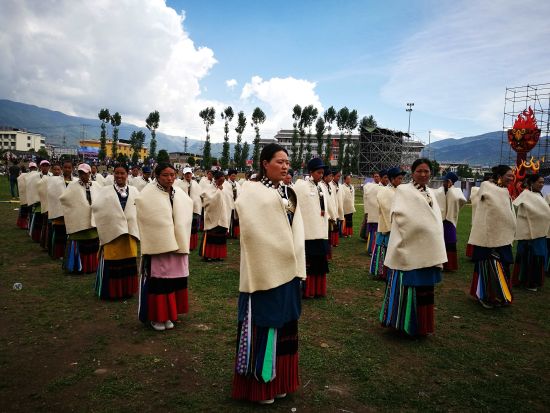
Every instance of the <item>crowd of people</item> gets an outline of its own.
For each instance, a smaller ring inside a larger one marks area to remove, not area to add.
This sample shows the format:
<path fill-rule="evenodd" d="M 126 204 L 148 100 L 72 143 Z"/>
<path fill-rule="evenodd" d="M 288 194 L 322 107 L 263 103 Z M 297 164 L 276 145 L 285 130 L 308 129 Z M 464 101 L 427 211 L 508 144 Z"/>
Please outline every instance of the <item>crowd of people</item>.
<path fill-rule="evenodd" d="M 153 168 L 115 164 L 111 175 L 101 176 L 96 166 L 83 163 L 74 168 L 70 161 L 52 165 L 46 160 L 31 163 L 16 176 L 20 202 L 17 224 L 70 274 L 96 273 L 95 292 L 100 299 L 115 300 L 139 296 L 139 319 L 156 331 L 172 330 L 179 316 L 188 313 L 189 254 L 196 249 L 204 262 L 224 260 L 227 256 L 227 238 L 239 239 L 240 259 L 237 335 L 232 397 L 268 404 L 298 389 L 298 324 L 303 299 L 318 299 L 327 296 L 327 277 L 333 252 L 342 237 L 352 237 L 355 208 L 355 188 L 350 179 L 315 157 L 307 163 L 308 176 L 297 180 L 290 169 L 287 150 L 276 144 L 268 144 L 260 153 L 260 170 L 237 181 L 237 171 L 210 170 L 198 182 L 190 167 L 179 171 L 167 162 Z M 411 165 L 410 182 L 403 183 L 407 173 L 396 166 L 378 172 L 362 187 L 364 211 L 360 234 L 371 262 L 365 272 L 386 284 L 380 311 L 380 324 L 414 337 L 434 334 L 434 286 L 442 281 L 442 272 L 458 270 L 457 225 L 460 210 L 467 201 L 455 184 L 460 178 L 454 173 L 445 174 L 442 186 L 434 191 L 428 186 L 433 168 L 429 159 L 418 159 Z M 499 165 L 471 195 L 472 225 L 466 253 L 475 263 L 470 292 L 487 309 L 511 304 L 513 286 L 522 286 L 536 292 L 550 268 L 550 196 L 542 197 L 543 177 L 529 174 L 523 193 L 513 201 L 507 188 L 514 176 L 510 167 Z M 512 252 L 513 241 L 518 240 L 515 258 Z"/>

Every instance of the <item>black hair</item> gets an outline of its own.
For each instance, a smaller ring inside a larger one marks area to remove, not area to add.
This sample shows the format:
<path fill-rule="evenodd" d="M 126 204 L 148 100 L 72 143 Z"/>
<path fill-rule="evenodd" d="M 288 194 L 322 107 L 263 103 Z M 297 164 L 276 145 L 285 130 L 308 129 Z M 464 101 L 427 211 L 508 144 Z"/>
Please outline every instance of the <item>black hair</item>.
<path fill-rule="evenodd" d="M 538 181 L 542 176 L 543 175 L 536 173 L 532 173 L 534 174 L 528 174 L 525 179 L 528 185 L 532 185 Z"/>
<path fill-rule="evenodd" d="M 113 171 L 114 171 L 118 168 L 124 168 L 127 173 L 129 172 L 129 168 L 127 164 L 122 163 L 118 163 L 114 165 Z"/>
<path fill-rule="evenodd" d="M 216 180 L 222 177 L 224 177 L 224 175 L 223 171 L 219 170 L 215 170 L 217 171 L 213 171 L 213 179 Z"/>
<path fill-rule="evenodd" d="M 284 153 L 288 155 L 288 151 L 280 145 L 275 143 L 270 143 L 263 148 L 260 155 L 259 166 L 259 172 L 256 180 L 261 180 L 265 175 L 266 171 L 263 165 L 263 161 L 271 161 L 277 152 L 283 151 Z"/>
<path fill-rule="evenodd" d="M 237 170 L 235 169 L 229 169 L 228 171 L 228 175 L 237 174 Z"/>
<path fill-rule="evenodd" d="M 506 173 L 512 169 L 510 166 L 506 165 L 497 165 L 492 168 L 493 176 L 496 182 L 500 176 L 501 177 L 505 175 Z"/>
<path fill-rule="evenodd" d="M 169 168 L 173 169 L 175 172 L 176 170 L 172 164 L 163 162 L 157 165 L 154 170 L 155 176 L 159 176 L 164 169 Z"/>
<path fill-rule="evenodd" d="M 343 176 L 343 180 L 344 180 L 348 177 L 351 177 L 351 174 L 346 174 Z"/>
<path fill-rule="evenodd" d="M 433 168 L 430 160 L 426 158 L 419 158 L 414 161 L 411 167 L 411 172 L 414 172 L 417 168 L 419 166 L 422 164 L 427 164 L 431 172 Z"/>

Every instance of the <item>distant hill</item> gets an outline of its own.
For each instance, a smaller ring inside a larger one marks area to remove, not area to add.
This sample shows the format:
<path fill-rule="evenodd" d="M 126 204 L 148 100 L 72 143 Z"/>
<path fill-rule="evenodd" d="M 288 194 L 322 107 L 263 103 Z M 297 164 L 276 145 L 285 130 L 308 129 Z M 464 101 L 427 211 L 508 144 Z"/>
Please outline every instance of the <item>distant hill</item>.
<path fill-rule="evenodd" d="M 67 147 L 77 147 L 80 139 L 99 139 L 101 122 L 97 119 L 92 119 L 67 115 L 58 111 L 54 111 L 36 106 L 3 99 L 0 99 L 0 125 L 24 129 L 44 135 L 48 144 L 61 145 L 65 136 Z M 157 131 L 157 149 L 165 149 L 170 152 L 184 152 L 184 137 L 168 135 Z M 129 139 L 132 132 L 142 130 L 147 136 L 146 145 L 150 139 L 150 131 L 146 128 L 123 122 L 119 129 L 119 139 Z M 203 142 L 199 139 L 188 138 L 188 152 L 198 154 L 202 153 Z M 219 157 L 222 151 L 223 143 L 212 143 L 212 156 Z M 231 154 L 233 151 L 233 144 L 231 144 Z"/>
<path fill-rule="evenodd" d="M 461 139 L 446 139 L 435 142 L 430 145 L 425 147 L 423 151 L 423 156 L 427 156 L 429 152 L 432 159 L 436 159 L 439 163 L 454 162 L 466 163 L 471 165 L 490 166 L 497 164 L 500 162 L 507 163 L 515 160 L 516 155 L 510 147 L 507 142 L 502 146 L 502 131 L 495 131 L 476 136 L 460 138 Z M 537 157 L 545 155 L 545 137 L 541 137 L 538 145 L 533 149 L 532 154 Z M 502 148 L 502 161 L 501 158 L 501 146 Z"/>

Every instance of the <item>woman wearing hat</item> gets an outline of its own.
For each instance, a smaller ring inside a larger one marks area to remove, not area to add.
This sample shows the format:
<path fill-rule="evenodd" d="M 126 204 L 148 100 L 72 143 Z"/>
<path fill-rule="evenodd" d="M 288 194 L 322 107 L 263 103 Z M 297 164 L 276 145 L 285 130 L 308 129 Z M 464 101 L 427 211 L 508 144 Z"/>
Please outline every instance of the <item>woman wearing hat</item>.
<path fill-rule="evenodd" d="M 196 249 L 198 245 L 198 235 L 200 219 L 202 208 L 202 202 L 200 197 L 201 193 L 201 189 L 198 183 L 193 178 L 193 173 L 191 168 L 187 167 L 183 169 L 183 179 L 176 182 L 176 185 L 180 187 L 193 201 L 193 218 L 191 230 L 190 247 L 190 252 Z"/>
<path fill-rule="evenodd" d="M 411 167 L 412 175 L 412 183 L 399 185 L 396 191 L 391 212 L 391 232 L 384 264 L 388 267 L 386 291 L 380 314 L 380 320 L 383 326 L 389 326 L 412 336 L 423 336 L 434 332 L 434 285 L 440 282 L 442 265 L 446 260 L 441 213 L 433 192 L 427 185 L 429 181 L 432 168 L 430 160 L 424 158 L 415 160 Z"/>
<path fill-rule="evenodd" d="M 134 187 L 128 186 L 127 182 L 128 174 L 128 166 L 120 164 L 114 166 L 114 185 L 104 186 L 98 189 L 92 206 L 92 210 L 100 242 L 99 261 L 97 272 L 95 288 L 96 294 L 102 299 L 108 300 L 132 297 L 138 290 L 137 256 L 139 237 L 135 199 L 140 192 Z"/>
<path fill-rule="evenodd" d="M 527 188 L 512 202 L 517 209 L 517 224 L 515 238 L 518 242 L 512 281 L 513 286 L 521 285 L 531 291 L 535 291 L 542 286 L 545 272 L 545 266 L 547 259 L 547 237 L 550 233 L 550 207 L 541 192 L 544 185 L 544 177 L 539 174 L 531 174 L 526 177 Z"/>
<path fill-rule="evenodd" d="M 513 182 L 514 176 L 512 169 L 506 165 L 500 165 L 493 168 L 494 178 L 494 183 L 488 181 L 481 184 L 479 191 L 479 200 L 471 230 L 469 241 L 474 247 L 472 259 L 475 263 L 473 276 L 470 290 L 470 294 L 479 300 L 480 304 L 486 308 L 509 305 L 512 301 L 512 295 L 510 289 L 510 275 L 509 266 L 513 261 L 512 245 L 516 229 L 516 218 L 507 186 Z"/>
<path fill-rule="evenodd" d="M 343 237 L 351 237 L 353 234 L 353 214 L 355 211 L 354 200 L 355 202 L 355 189 L 351 183 L 351 175 L 344 175 L 344 183 L 342 187 L 343 208 L 344 218 L 344 222 Z"/>
<path fill-rule="evenodd" d="M 307 276 L 302 295 L 306 298 L 326 297 L 327 283 L 326 276 L 329 271 L 327 258 L 328 226 L 328 194 L 320 184 L 324 171 L 323 161 L 319 158 L 314 158 L 308 162 L 308 168 L 310 175 L 309 179 L 297 181 L 293 189 L 301 206 L 305 236 L 306 270 Z"/>
<path fill-rule="evenodd" d="M 227 234 L 230 223 L 231 211 L 231 200 L 228 194 L 223 190 L 223 186 L 225 179 L 222 171 L 215 171 L 213 174 L 213 184 L 206 188 L 201 195 L 204 209 L 204 231 L 199 250 L 199 255 L 206 261 L 213 260 L 224 260 L 227 256 Z"/>
<path fill-rule="evenodd" d="M 64 222 L 68 236 L 63 265 L 63 268 L 69 273 L 90 273 L 97 271 L 97 255 L 99 247 L 99 240 L 92 213 L 91 205 L 96 196 L 96 192 L 99 188 L 98 185 L 90 180 L 91 169 L 88 164 L 80 164 L 78 167 L 79 181 L 69 183 L 66 189 L 59 198 L 63 211 Z"/>
<path fill-rule="evenodd" d="M 229 238 L 239 238 L 239 221 L 238 216 L 235 209 L 235 202 L 240 194 L 241 190 L 240 185 L 236 181 L 237 171 L 234 169 L 230 169 L 228 172 L 227 179 L 223 185 L 224 190 L 228 196 L 230 203 L 231 208 L 231 212 L 229 228 Z"/>
<path fill-rule="evenodd" d="M 304 229 L 298 200 L 292 188 L 280 186 L 280 182 L 285 176 L 289 164 L 287 151 L 278 144 L 269 144 L 264 147 L 260 155 L 260 182 L 246 182 L 236 204 L 241 226 L 240 246 L 241 250 L 238 321 L 238 338 L 232 392 L 232 398 L 268 404 L 297 390 L 299 384 L 298 365 L 298 322 L 301 312 L 300 282 L 305 279 Z"/>
<path fill-rule="evenodd" d="M 466 200 L 460 188 L 453 187 L 459 178 L 454 172 L 448 172 L 443 178 L 443 183 L 441 187 L 434 191 L 438 204 L 440 208 L 443 222 L 443 228 L 446 251 L 447 251 L 447 261 L 443 266 L 443 271 L 454 271 L 458 270 L 458 261 L 456 243 L 457 245 L 457 225 L 459 212 L 466 202 Z"/>
<path fill-rule="evenodd" d="M 156 183 L 147 184 L 135 199 L 142 257 L 140 270 L 141 274 L 139 312 L 139 319 L 144 323 L 149 323 L 154 330 L 161 331 L 174 328 L 174 323 L 178 318 L 178 314 L 188 313 L 189 243 L 193 209 L 193 201 L 179 188 L 174 186 L 176 171 L 174 167 L 166 163 L 160 163 L 155 169 Z"/>
<path fill-rule="evenodd" d="M 403 176 L 407 173 L 396 167 L 388 170 L 387 175 L 389 179 L 388 185 L 379 189 L 377 195 L 377 200 L 379 207 L 378 231 L 376 237 L 376 246 L 371 258 L 370 269 L 370 273 L 379 279 L 386 279 L 387 268 L 384 264 L 384 261 L 390 236 L 391 224 L 391 210 L 397 187 L 402 183 Z"/>

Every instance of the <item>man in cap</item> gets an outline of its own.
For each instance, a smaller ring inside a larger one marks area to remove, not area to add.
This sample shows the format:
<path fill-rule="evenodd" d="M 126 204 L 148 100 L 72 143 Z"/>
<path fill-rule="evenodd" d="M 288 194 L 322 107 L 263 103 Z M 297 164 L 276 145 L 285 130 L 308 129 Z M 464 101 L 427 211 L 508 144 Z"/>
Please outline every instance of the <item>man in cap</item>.
<path fill-rule="evenodd" d="M 137 178 L 132 179 L 132 181 L 128 183 L 135 187 L 140 191 L 148 184 L 151 182 L 151 168 L 148 166 L 144 166 L 142 169 L 142 176 Z"/>
<path fill-rule="evenodd" d="M 446 252 L 447 252 L 447 262 L 443 264 L 443 271 L 456 271 L 458 268 L 458 262 L 456 245 L 457 241 L 457 234 L 456 230 L 459 212 L 466 202 L 465 196 L 463 194 L 461 189 L 453 186 L 460 179 L 454 172 L 448 172 L 443 178 L 443 183 L 441 187 L 434 191 L 440 209 L 443 222 L 443 228 Z"/>
<path fill-rule="evenodd" d="M 313 158 L 308 163 L 309 179 L 296 181 L 293 189 L 301 206 L 305 237 L 306 271 L 307 276 L 303 291 L 304 298 L 325 297 L 327 288 L 327 273 L 329 272 L 327 256 L 328 250 L 328 222 L 329 218 L 328 207 L 328 192 L 325 192 L 321 183 L 325 166 L 321 158 Z"/>

